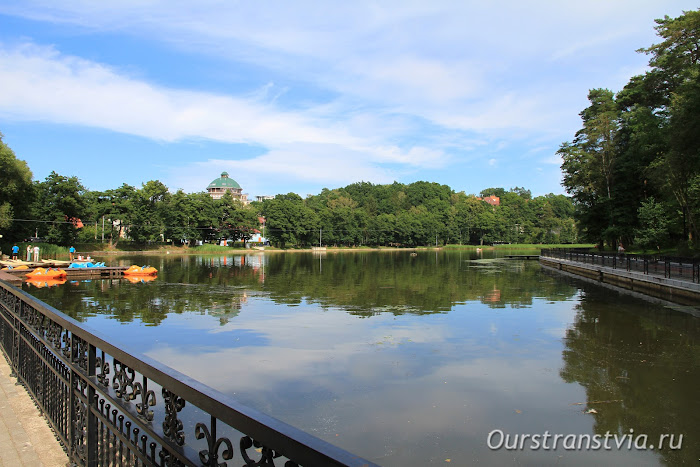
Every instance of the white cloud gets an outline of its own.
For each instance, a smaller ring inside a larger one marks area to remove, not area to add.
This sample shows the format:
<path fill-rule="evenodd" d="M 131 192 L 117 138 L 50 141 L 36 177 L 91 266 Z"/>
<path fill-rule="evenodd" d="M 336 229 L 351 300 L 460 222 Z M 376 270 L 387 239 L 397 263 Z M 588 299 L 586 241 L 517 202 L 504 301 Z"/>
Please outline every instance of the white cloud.
<path fill-rule="evenodd" d="M 548 157 L 542 159 L 541 162 L 545 164 L 555 165 L 560 166 L 563 162 L 562 157 L 557 154 L 553 154 Z"/>
<path fill-rule="evenodd" d="M 214 159 L 182 166 L 174 166 L 168 170 L 167 184 L 191 192 L 203 190 L 213 178 L 212 174 L 218 174 L 223 171 L 229 172 L 233 178 L 243 184 L 249 195 L 268 194 L 265 187 L 273 186 L 277 187 L 286 186 L 286 191 L 295 191 L 303 197 L 307 194 L 301 187 L 311 185 L 319 190 L 324 187 L 346 185 L 359 181 L 364 181 L 379 184 L 391 183 L 399 178 L 408 167 L 433 167 L 445 165 L 447 157 L 440 152 L 424 148 L 415 147 L 406 152 L 394 147 L 350 148 L 337 145 L 302 144 L 292 144 L 274 148 L 260 156 L 240 160 Z M 197 177 L 192 174 L 206 174 Z"/>
<path fill-rule="evenodd" d="M 358 140 L 330 124 L 322 127 L 299 113 L 287 112 L 253 99 L 158 87 L 126 76 L 104 66 L 75 57 L 63 56 L 52 49 L 29 44 L 11 49 L 0 49 L 0 111 L 6 115 L 20 119 L 47 120 L 55 122 L 98 127 L 159 140 L 172 141 L 196 137 L 225 142 L 280 144 L 299 141 L 317 143 L 356 144 Z"/>

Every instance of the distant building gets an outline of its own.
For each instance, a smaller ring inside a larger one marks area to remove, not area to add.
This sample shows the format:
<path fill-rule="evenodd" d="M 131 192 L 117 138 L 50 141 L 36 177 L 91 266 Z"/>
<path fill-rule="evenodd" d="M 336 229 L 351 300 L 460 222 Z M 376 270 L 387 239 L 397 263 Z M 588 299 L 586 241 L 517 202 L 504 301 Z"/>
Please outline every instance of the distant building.
<path fill-rule="evenodd" d="M 265 200 L 271 200 L 275 198 L 275 196 L 273 195 L 256 195 L 256 201 L 261 202 Z"/>
<path fill-rule="evenodd" d="M 72 223 L 75 228 L 83 228 L 84 226 L 80 218 L 68 218 L 68 216 L 65 216 L 66 221 Z"/>
<path fill-rule="evenodd" d="M 492 196 L 482 197 L 484 198 L 477 197 L 477 199 L 480 199 L 493 206 L 500 206 L 500 198 L 496 196 L 490 195 Z"/>
<path fill-rule="evenodd" d="M 212 198 L 217 200 L 222 198 L 226 193 L 230 193 L 233 199 L 241 202 L 244 204 L 248 204 L 247 194 L 242 193 L 242 189 L 236 181 L 230 178 L 228 172 L 222 172 L 220 177 L 212 181 L 207 187 L 207 191 Z"/>

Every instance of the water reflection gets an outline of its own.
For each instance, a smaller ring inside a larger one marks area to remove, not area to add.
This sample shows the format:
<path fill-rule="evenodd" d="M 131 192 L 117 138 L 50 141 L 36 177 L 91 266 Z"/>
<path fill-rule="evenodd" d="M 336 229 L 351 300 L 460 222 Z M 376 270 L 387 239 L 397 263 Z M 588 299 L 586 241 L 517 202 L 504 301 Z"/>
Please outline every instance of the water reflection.
<path fill-rule="evenodd" d="M 568 382 L 576 382 L 585 388 L 588 407 L 594 408 L 595 432 L 629 433 L 630 429 L 649 436 L 650 444 L 654 444 L 662 434 L 686 434 L 684 450 L 662 450 L 663 460 L 672 465 L 696 463 L 700 455 L 698 444 L 689 440 L 687 434 L 696 434 L 699 426 L 700 400 L 695 392 L 700 378 L 699 364 L 700 350 L 700 322 L 695 317 L 668 309 L 662 309 L 647 302 L 620 300 L 613 314 L 604 303 L 609 292 L 592 287 L 581 298 L 573 324 L 567 331 L 563 356 L 564 365 L 560 372 L 562 379 Z"/>
<path fill-rule="evenodd" d="M 132 284 L 124 280 L 101 280 L 30 290 L 33 294 L 135 350 L 144 353 L 280 419 L 383 465 L 469 464 L 550 463 L 649 464 L 690 462 L 699 457 L 695 444 L 688 440 L 681 451 L 491 451 L 486 444 L 487 433 L 497 428 L 507 433 L 626 433 L 630 429 L 656 437 L 659 433 L 684 433 L 689 440 L 698 437 L 698 402 L 692 391 L 698 385 L 698 319 L 653 303 L 542 270 L 536 262 L 510 261 L 479 254 L 435 252 L 368 252 L 336 254 L 257 254 L 214 257 L 151 257 L 123 259 L 121 264 L 151 264 L 160 271 L 156 281 Z"/>

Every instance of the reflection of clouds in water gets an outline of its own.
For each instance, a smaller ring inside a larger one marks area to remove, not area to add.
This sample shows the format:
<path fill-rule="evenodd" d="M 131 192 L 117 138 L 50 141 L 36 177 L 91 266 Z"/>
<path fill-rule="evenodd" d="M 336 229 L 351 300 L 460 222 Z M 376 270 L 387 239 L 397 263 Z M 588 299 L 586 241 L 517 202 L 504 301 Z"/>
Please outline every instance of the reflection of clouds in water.
<path fill-rule="evenodd" d="M 321 313 L 314 307 L 298 307 L 291 313 L 273 313 L 241 312 L 235 319 L 222 326 L 210 320 L 190 320 L 185 316 L 176 316 L 170 324 L 177 324 L 178 320 L 183 325 L 218 333 L 229 332 L 234 341 L 237 332 L 251 332 L 262 333 L 268 346 L 244 346 L 233 348 L 212 347 L 205 344 L 197 347 L 188 342 L 186 348 L 174 347 L 172 342 L 153 347 L 147 351 L 148 356 L 174 367 L 178 370 L 225 392 L 231 390 L 235 391 L 254 390 L 290 379 L 298 379 L 300 375 L 317 375 L 322 377 L 337 372 L 349 372 L 359 379 L 376 378 L 381 376 L 371 371 L 372 365 L 362 364 L 355 366 L 350 361 L 354 355 L 381 352 L 383 347 L 389 348 L 405 344 L 438 343 L 443 342 L 445 330 L 442 326 L 427 326 L 418 322 L 396 325 L 392 316 L 377 316 L 371 322 L 358 319 L 346 313 L 331 311 Z M 231 381 L 228 375 L 229 371 L 246 371 L 245 381 Z"/>
<path fill-rule="evenodd" d="M 567 314 L 564 310 L 550 313 L 562 323 L 553 322 L 549 312 L 542 316 L 521 315 L 508 309 L 497 314 L 483 313 L 472 305 L 458 307 L 447 315 L 404 316 L 378 315 L 366 320 L 333 309 L 320 312 L 318 306 L 306 305 L 292 308 L 259 301 L 252 308 L 245 304 L 239 315 L 224 325 L 203 316 L 193 319 L 191 315 L 170 315 L 170 325 L 202 330 L 222 336 L 230 334 L 231 348 L 202 344 L 196 347 L 190 342 L 182 349 L 171 342 L 148 349 L 148 355 L 223 391 L 257 390 L 306 377 L 325 379 L 331 375 L 340 379 L 348 377 L 373 386 L 386 375 L 408 374 L 412 377 L 435 371 L 435 366 L 454 360 L 462 361 L 481 357 L 487 352 L 497 356 L 516 354 L 533 356 L 543 346 L 560 350 L 561 344 L 550 339 L 563 337 Z M 261 336 L 251 345 L 236 340 L 244 333 Z M 231 371 L 245 371 L 246 380 L 233 382 L 227 374 Z M 401 362 L 400 367 L 393 367 L 382 358 L 384 354 L 391 355 L 392 361 Z"/>
<path fill-rule="evenodd" d="M 495 311 L 481 304 L 458 305 L 447 314 L 415 316 L 378 315 L 364 320 L 340 311 L 305 303 L 293 308 L 261 301 L 244 305 L 237 318 L 222 326 L 204 316 L 192 321 L 181 315 L 169 324 L 190 325 L 234 338 L 244 332 L 260 334 L 266 345 L 243 345 L 233 348 L 166 344 L 153 346 L 146 354 L 255 408 L 382 465 L 424 465 L 428 458 L 441 463 L 449 457 L 456 466 L 477 462 L 495 465 L 512 462 L 514 458 L 538 465 L 560 461 L 555 452 L 483 452 L 488 431 L 500 429 L 507 433 L 590 433 L 594 420 L 570 404 L 587 400 L 582 386 L 564 383 L 560 376 L 563 331 L 573 316 L 570 301 L 535 312 L 506 308 Z M 606 453 L 599 461 L 641 461 L 639 452 L 623 458 L 617 453 Z M 567 452 L 564 460 L 576 463 L 591 463 L 590 453 Z"/>

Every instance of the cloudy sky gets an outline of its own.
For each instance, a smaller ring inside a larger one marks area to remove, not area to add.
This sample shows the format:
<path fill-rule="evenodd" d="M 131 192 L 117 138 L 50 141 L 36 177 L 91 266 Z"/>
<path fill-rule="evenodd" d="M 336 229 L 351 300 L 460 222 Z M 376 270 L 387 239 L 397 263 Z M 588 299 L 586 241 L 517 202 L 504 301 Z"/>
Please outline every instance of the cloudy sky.
<path fill-rule="evenodd" d="M 658 42 L 653 19 L 697 8 L 697 2 L 688 0 L 482 1 L 399 0 L 367 1 L 104 0 L 3 0 L 0 4 L 0 131 L 19 159 L 26 160 L 36 180 L 42 180 L 51 172 L 78 177 L 89 190 L 102 190 L 159 179 L 173 190 L 201 191 L 225 169 L 251 196 L 295 192 L 302 196 L 360 181 L 379 183 L 428 181 L 446 184 L 458 192 L 477 193 L 487 187 L 526 187 L 536 195 L 562 192 L 560 162 L 555 153 L 561 143 L 573 139 L 589 88 L 603 87 L 619 91 L 631 76 L 645 72 L 648 57 L 634 51 Z"/>

